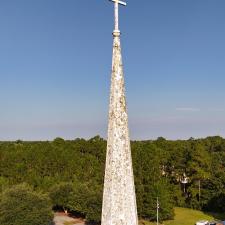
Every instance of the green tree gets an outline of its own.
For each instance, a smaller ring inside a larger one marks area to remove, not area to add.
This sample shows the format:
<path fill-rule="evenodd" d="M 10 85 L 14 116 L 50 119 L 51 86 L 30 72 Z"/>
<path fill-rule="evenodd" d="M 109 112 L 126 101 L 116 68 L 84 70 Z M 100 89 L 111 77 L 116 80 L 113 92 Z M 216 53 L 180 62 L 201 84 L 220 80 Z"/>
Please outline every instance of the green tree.
<path fill-rule="evenodd" d="M 74 196 L 74 188 L 72 183 L 59 183 L 61 184 L 54 185 L 51 189 L 49 195 L 52 201 L 54 208 L 56 208 L 63 209 L 66 214 L 69 209 L 70 211 L 70 203 L 71 199 L 75 198 L 77 196 Z"/>
<path fill-rule="evenodd" d="M 75 212 L 77 212 L 84 215 L 87 220 L 90 221 L 99 222 L 101 217 L 101 213 L 102 195 L 102 190 L 101 186 L 92 184 L 93 183 L 75 183 L 73 188 L 73 195 L 71 195 L 68 206 L 69 206 L 69 209 Z"/>
<path fill-rule="evenodd" d="M 43 225 L 49 225 L 53 218 L 52 207 L 49 199 L 46 195 L 39 193 L 33 191 L 28 185 L 24 184 L 19 184 L 21 185 L 14 186 L 6 190 L 1 194 L 0 207 L 0 224 L 3 225 Z"/>

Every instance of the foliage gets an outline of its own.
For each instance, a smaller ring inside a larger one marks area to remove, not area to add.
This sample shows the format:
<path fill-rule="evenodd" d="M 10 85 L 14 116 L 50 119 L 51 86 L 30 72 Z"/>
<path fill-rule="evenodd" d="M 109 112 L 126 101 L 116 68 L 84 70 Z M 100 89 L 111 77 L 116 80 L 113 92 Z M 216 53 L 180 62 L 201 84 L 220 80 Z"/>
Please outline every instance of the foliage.
<path fill-rule="evenodd" d="M 45 225 L 49 225 L 52 220 L 53 215 L 49 198 L 45 195 L 35 192 L 28 186 L 24 184 L 21 184 L 5 190 L 1 195 L 0 206 L 0 224 L 3 225 L 41 225 L 39 224 Z"/>
<path fill-rule="evenodd" d="M 160 207 L 160 217 L 162 221 L 173 217 L 173 206 L 187 207 L 197 209 L 220 212 L 224 210 L 224 203 L 220 200 L 224 198 L 225 182 L 225 139 L 218 137 L 210 137 L 203 139 L 190 139 L 186 141 L 170 141 L 161 137 L 154 141 L 135 141 L 131 142 L 132 153 L 138 210 L 139 217 L 151 220 L 155 220 L 156 203 L 156 198 L 159 197 Z M 81 214 L 89 221 L 100 221 L 103 182 L 104 178 L 106 147 L 106 141 L 97 135 L 89 140 L 79 139 L 68 141 L 58 138 L 51 142 L 25 142 L 20 140 L 15 142 L 0 142 L 0 192 L 9 187 L 26 182 L 37 191 L 41 191 L 47 194 L 51 197 L 53 207 L 59 207 L 69 211 Z M 187 177 L 187 183 L 182 185 L 182 180 Z"/>
<path fill-rule="evenodd" d="M 76 196 L 74 196 L 74 189 L 72 183 L 59 183 L 61 184 L 54 185 L 51 189 L 49 193 L 49 197 L 50 197 L 55 208 L 60 209 L 64 209 L 62 210 L 67 211 L 70 207 L 70 202 L 72 198 L 76 198 Z"/>

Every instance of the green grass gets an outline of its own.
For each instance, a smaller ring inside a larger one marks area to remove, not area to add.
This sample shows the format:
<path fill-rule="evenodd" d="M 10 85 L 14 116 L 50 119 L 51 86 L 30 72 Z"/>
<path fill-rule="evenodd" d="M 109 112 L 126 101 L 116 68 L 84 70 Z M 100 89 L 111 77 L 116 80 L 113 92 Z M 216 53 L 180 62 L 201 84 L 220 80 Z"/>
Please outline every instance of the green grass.
<path fill-rule="evenodd" d="M 182 208 L 175 208 L 175 216 L 174 220 L 168 221 L 166 221 L 162 224 L 167 225 L 195 225 L 196 222 L 200 220 L 208 220 L 210 221 L 214 219 L 214 217 L 204 213 L 200 211 L 190 209 Z M 156 225 L 156 223 L 153 223 L 145 221 L 140 221 L 140 225 Z"/>

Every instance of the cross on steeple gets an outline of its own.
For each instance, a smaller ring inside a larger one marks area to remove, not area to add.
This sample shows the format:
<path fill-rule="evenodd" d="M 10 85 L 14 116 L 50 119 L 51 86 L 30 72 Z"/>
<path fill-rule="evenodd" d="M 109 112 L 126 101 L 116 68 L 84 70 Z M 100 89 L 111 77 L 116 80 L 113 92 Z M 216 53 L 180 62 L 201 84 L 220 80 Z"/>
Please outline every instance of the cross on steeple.
<path fill-rule="evenodd" d="M 108 0 L 114 2 L 115 6 L 115 24 L 114 33 L 120 33 L 119 28 L 119 4 L 125 6 L 127 5 L 126 2 L 125 2 L 118 0 Z"/>

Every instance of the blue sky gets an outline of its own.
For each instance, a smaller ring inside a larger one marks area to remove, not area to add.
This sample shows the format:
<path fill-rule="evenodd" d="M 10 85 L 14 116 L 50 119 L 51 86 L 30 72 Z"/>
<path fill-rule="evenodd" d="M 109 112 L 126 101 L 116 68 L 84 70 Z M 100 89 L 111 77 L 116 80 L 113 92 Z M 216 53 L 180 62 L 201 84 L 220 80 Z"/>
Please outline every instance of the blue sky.
<path fill-rule="evenodd" d="M 78 137 L 88 138 L 98 134 L 106 138 L 112 46 L 113 14 L 113 4 L 106 0 L 89 1 L 73 0 L 19 0 L 1 0 L 0 5 L 0 140 L 50 140 L 59 136 L 69 140 Z M 156 0 L 145 0 L 139 1 L 127 0 L 128 6 L 120 9 L 124 68 L 125 72 L 131 139 L 152 139 L 161 136 L 170 139 L 185 139 L 191 137 L 202 137 L 214 135 L 225 136 L 225 0 L 219 0 Z"/>

